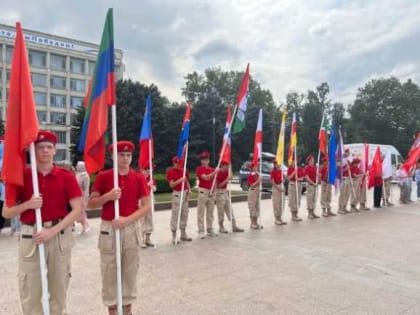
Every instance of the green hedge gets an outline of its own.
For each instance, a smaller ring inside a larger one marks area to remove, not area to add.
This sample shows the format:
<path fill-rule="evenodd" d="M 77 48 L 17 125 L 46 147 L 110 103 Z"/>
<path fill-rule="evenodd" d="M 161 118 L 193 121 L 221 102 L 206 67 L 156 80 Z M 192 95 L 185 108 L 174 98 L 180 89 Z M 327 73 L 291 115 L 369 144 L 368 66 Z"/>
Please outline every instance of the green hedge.
<path fill-rule="evenodd" d="M 154 174 L 154 176 L 156 180 L 157 193 L 165 193 L 172 192 L 171 187 L 170 189 L 169 184 L 166 179 L 166 174 Z M 196 183 L 196 176 L 190 174 L 190 180 L 189 178 L 190 186 L 191 188 L 195 187 Z"/>

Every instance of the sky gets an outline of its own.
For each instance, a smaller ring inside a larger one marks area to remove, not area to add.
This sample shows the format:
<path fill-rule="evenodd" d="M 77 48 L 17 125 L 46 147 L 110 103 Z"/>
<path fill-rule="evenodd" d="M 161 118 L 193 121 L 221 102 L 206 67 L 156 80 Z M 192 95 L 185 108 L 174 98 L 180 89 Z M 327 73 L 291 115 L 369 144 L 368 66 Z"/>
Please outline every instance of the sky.
<path fill-rule="evenodd" d="M 350 0 L 210 0 L 168 0 L 112 1 L 104 0 L 42 1 L 0 0 L 0 23 L 14 25 L 17 20 L 26 28 L 61 36 L 99 43 L 107 9 L 114 7 L 114 29 L 115 46 L 123 50 L 125 68 L 124 77 L 148 84 L 155 83 L 170 101 L 184 101 L 180 91 L 184 84 L 186 75 L 194 71 L 201 73 L 207 68 L 220 67 L 225 70 L 243 71 L 249 61 L 251 74 L 265 88 L 271 91 L 277 104 L 284 102 L 286 94 L 291 91 L 303 93 L 326 81 L 330 86 L 332 100 L 350 103 L 354 100 L 358 88 L 373 78 L 395 76 L 404 81 L 410 78 L 420 84 L 420 0 Z"/>

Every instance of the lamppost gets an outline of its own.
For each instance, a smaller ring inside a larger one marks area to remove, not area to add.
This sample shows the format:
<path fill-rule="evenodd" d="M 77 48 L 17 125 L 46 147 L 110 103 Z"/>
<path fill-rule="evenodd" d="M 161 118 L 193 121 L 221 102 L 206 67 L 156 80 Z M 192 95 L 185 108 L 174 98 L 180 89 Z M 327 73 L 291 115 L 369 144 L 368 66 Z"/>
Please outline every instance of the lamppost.
<path fill-rule="evenodd" d="M 212 104 L 212 160 L 215 164 L 216 162 L 216 122 L 215 113 L 216 101 L 218 101 L 220 97 L 219 93 L 215 87 L 211 85 L 210 90 L 209 96 L 210 101 Z"/>

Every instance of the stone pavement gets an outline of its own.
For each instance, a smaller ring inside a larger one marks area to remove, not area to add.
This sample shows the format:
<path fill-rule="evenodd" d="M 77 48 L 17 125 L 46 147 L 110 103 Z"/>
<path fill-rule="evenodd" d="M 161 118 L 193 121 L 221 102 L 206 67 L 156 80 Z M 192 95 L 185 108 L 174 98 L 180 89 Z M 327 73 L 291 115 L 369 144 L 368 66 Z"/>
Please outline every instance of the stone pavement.
<path fill-rule="evenodd" d="M 247 203 L 234 204 L 240 227 L 246 227 L 245 233 L 223 235 L 210 239 L 201 240 L 196 237 L 196 208 L 191 209 L 188 231 L 194 236 L 193 242 L 176 246 L 170 245 L 169 220 L 170 211 L 156 213 L 156 231 L 154 235 L 158 248 L 142 250 L 140 274 L 138 278 L 139 297 L 135 306 L 135 314 L 350 314 L 420 314 L 420 202 L 369 211 L 310 221 L 306 219 L 306 212 L 302 211 L 303 222 L 278 227 L 273 225 L 271 200 L 264 200 L 262 204 L 262 221 L 265 229 L 257 231 L 249 230 Z M 92 230 L 88 236 L 76 236 L 76 245 L 73 252 L 72 269 L 73 276 L 69 290 L 68 303 L 69 314 L 106 314 L 105 309 L 102 305 L 98 251 L 96 247 L 99 219 L 91 219 Z M 15 238 L 0 236 L 0 314 L 20 314 L 18 291 L 16 251 L 17 243 Z M 398 188 L 394 187 L 393 200 L 397 199 Z M 286 210 L 286 219 L 290 222 L 290 214 Z M 304 198 L 301 210 L 305 207 Z"/>

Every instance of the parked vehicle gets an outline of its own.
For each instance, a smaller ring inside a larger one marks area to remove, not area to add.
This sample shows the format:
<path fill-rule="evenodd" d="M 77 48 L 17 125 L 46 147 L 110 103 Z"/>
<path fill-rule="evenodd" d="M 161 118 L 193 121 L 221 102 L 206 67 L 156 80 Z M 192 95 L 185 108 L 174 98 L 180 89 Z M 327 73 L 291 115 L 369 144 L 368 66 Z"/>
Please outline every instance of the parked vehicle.
<path fill-rule="evenodd" d="M 370 165 L 374 156 L 376 150 L 379 145 L 379 147 L 382 155 L 385 156 L 389 153 L 391 154 L 391 161 L 393 169 L 393 182 L 396 181 L 395 173 L 399 164 L 403 162 L 403 158 L 399 152 L 395 147 L 391 145 L 377 144 L 373 144 L 369 143 L 369 165 Z M 350 155 L 353 157 L 361 158 L 363 150 L 364 144 L 362 143 L 352 143 L 348 144 L 345 144 L 344 147 L 350 149 Z"/>

